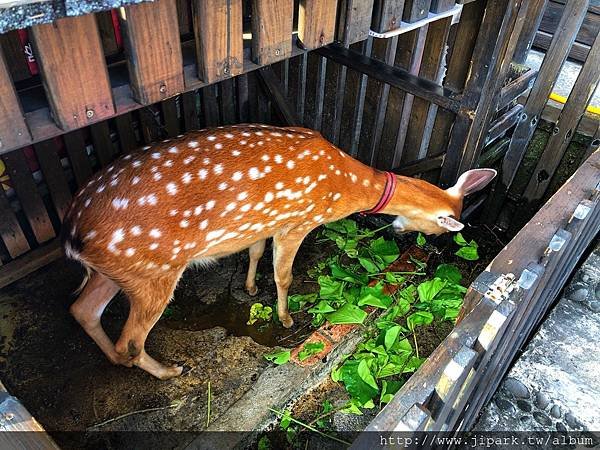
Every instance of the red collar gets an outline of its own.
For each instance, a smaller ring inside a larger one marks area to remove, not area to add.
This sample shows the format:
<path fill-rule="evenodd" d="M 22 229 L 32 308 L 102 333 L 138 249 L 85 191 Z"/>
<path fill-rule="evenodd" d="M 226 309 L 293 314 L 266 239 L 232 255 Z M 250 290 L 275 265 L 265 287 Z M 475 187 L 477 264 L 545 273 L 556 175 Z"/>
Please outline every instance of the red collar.
<path fill-rule="evenodd" d="M 360 212 L 361 215 L 371 214 L 375 214 L 379 212 L 385 208 L 389 203 L 394 194 L 397 183 L 397 179 L 394 173 L 389 172 L 385 172 L 386 177 L 386 181 L 382 195 L 376 205 L 372 208 L 368 210 Z"/>

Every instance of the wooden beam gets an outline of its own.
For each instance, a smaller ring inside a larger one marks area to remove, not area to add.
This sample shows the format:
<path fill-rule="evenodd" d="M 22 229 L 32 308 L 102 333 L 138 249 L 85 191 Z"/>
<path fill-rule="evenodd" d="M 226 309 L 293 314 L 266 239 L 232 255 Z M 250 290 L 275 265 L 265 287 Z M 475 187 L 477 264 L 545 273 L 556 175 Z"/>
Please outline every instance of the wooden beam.
<path fill-rule="evenodd" d="M 26 145 L 31 141 L 31 137 L 24 120 L 23 112 L 7 67 L 2 51 L 0 50 L 0 154 L 11 148 Z"/>
<path fill-rule="evenodd" d="M 439 105 L 443 108 L 454 112 L 458 111 L 460 103 L 455 92 L 436 83 L 422 79 L 402 69 L 396 67 L 392 67 L 384 63 L 345 48 L 337 44 L 330 45 L 316 50 L 317 53 L 338 63 L 345 65 L 366 75 L 400 89 Z"/>
<path fill-rule="evenodd" d="M 433 13 L 438 14 L 447 11 L 451 9 L 455 6 L 456 2 L 455 0 L 432 0 L 431 2 L 430 11 Z"/>
<path fill-rule="evenodd" d="M 399 28 L 403 13 L 404 10 L 405 0 L 376 0 L 373 9 L 372 30 L 380 33 L 384 33 Z"/>
<path fill-rule="evenodd" d="M 83 16 L 59 19 L 51 24 L 36 25 L 31 28 L 37 60 L 44 83 L 46 93 L 54 119 L 60 128 L 67 130 L 78 128 L 111 117 L 115 112 L 109 79 L 96 21 L 92 14 Z"/>
<path fill-rule="evenodd" d="M 299 4 L 298 27 L 298 38 L 303 48 L 310 50 L 318 48 L 328 44 L 334 41 L 335 35 L 336 16 L 337 8 L 337 0 L 300 0 Z"/>
<path fill-rule="evenodd" d="M 405 165 L 392 169 L 392 171 L 400 175 L 407 176 L 413 176 L 417 174 L 428 172 L 433 170 L 438 169 L 442 166 L 445 158 L 445 154 L 444 154 L 433 157 L 429 157 L 418 160 L 406 165 Z"/>
<path fill-rule="evenodd" d="M 403 21 L 408 23 L 412 23 L 426 18 L 428 15 L 432 0 L 406 0 L 405 3 L 403 17 Z"/>
<path fill-rule="evenodd" d="M 26 254 L 4 265 L 0 270 L 0 288 L 4 287 L 61 257 L 63 253 L 58 239 L 55 239 L 50 242 L 33 250 Z M 0 433 L 2 435 L 11 433 Z"/>
<path fill-rule="evenodd" d="M 532 0 L 529 5 L 528 10 L 528 15 L 530 18 L 524 26 L 516 48 L 513 60 L 516 64 L 525 64 L 527 55 L 533 44 L 537 31 L 542 20 L 543 14 L 547 6 L 548 0 Z"/>
<path fill-rule="evenodd" d="M 260 65 L 267 65 L 287 58 L 291 55 L 293 15 L 294 4 L 293 0 L 254 0 L 252 3 L 252 55 L 253 61 Z"/>
<path fill-rule="evenodd" d="M 568 58 L 581 63 L 585 62 L 591 46 L 578 42 L 574 42 L 569 52 Z M 548 50 L 550 45 L 552 41 L 553 35 L 548 33 L 543 32 L 538 30 L 536 33 L 533 44 L 533 48 L 543 51 L 544 53 Z"/>
<path fill-rule="evenodd" d="M 371 27 L 371 19 L 373 14 L 374 0 L 340 0 L 337 37 L 338 40 L 348 46 L 364 40 L 368 38 L 368 34 Z M 405 1 L 403 0 L 383 0 L 383 2 L 387 2 L 391 1 L 395 3 Z M 377 3 L 382 3 L 378 0 Z"/>
<path fill-rule="evenodd" d="M 136 101 L 144 105 L 154 103 L 178 94 L 184 90 L 183 65 L 178 25 L 176 0 L 157 0 L 150 3 L 139 4 L 120 9 L 121 14 L 120 18 L 122 27 L 133 96 Z"/>
<path fill-rule="evenodd" d="M 192 4 L 198 68 L 198 77 L 203 81 L 212 82 L 241 74 L 243 69 L 242 4 L 242 0 L 193 0 Z"/>
<path fill-rule="evenodd" d="M 544 195 L 556 170 L 561 162 L 565 152 L 573 137 L 580 121 L 583 116 L 600 80 L 600 40 L 600 34 L 592 46 L 586 61 L 581 70 L 558 120 L 531 177 L 523 196 L 529 202 L 541 199 Z"/>
<path fill-rule="evenodd" d="M 517 99 L 532 87 L 532 86 L 538 73 L 535 69 L 531 69 L 502 88 L 500 93 L 500 97 L 495 110 L 501 110 Z"/>
<path fill-rule="evenodd" d="M 272 68 L 266 67 L 261 69 L 257 72 L 259 79 L 268 95 L 272 100 L 275 107 L 286 125 L 291 126 L 302 126 L 302 125 L 293 108 L 284 93 L 283 88 Z"/>
<path fill-rule="evenodd" d="M 518 123 L 523 106 L 519 104 L 517 104 L 493 122 L 490 127 L 486 137 L 484 145 L 487 145 L 492 142 L 503 136 L 507 131 Z"/>

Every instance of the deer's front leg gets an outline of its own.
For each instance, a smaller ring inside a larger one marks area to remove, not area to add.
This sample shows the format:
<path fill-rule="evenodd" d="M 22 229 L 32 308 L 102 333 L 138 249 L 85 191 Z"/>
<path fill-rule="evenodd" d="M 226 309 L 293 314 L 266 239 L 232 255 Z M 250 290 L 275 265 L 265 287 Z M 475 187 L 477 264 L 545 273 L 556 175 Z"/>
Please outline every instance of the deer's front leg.
<path fill-rule="evenodd" d="M 274 278 L 276 283 L 278 300 L 277 303 L 278 316 L 284 327 L 289 328 L 293 325 L 293 320 L 288 311 L 288 290 L 292 282 L 292 268 L 295 256 L 302 242 L 306 235 L 306 233 L 290 232 L 282 236 L 276 234 L 273 238 L 273 250 Z"/>
<path fill-rule="evenodd" d="M 247 291 L 249 295 L 254 296 L 259 292 L 256 285 L 256 280 L 257 266 L 260 259 L 263 256 L 265 248 L 266 240 L 263 239 L 253 244 L 249 249 L 249 264 L 245 286 Z"/>

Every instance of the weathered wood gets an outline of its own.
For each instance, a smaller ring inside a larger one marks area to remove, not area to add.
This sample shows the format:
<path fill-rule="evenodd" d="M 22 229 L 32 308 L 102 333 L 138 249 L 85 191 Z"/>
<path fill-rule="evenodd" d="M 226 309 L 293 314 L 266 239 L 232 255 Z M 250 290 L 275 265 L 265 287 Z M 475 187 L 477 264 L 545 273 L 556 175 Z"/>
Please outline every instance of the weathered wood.
<path fill-rule="evenodd" d="M 368 33 L 371 26 L 371 19 L 373 12 L 374 0 L 340 0 L 338 25 L 337 32 L 337 39 L 346 45 L 350 45 L 368 38 Z"/>
<path fill-rule="evenodd" d="M 507 131 L 518 123 L 523 106 L 518 103 L 492 123 L 487 134 L 484 145 L 488 145 L 504 135 Z"/>
<path fill-rule="evenodd" d="M 431 0 L 406 0 L 405 3 L 403 17 L 403 21 L 410 23 L 418 21 L 423 19 L 427 17 L 431 4 Z"/>
<path fill-rule="evenodd" d="M 293 0 L 256 0 L 252 2 L 252 57 L 255 62 L 260 65 L 265 65 L 273 63 L 289 57 L 291 53 L 292 39 L 292 28 L 294 4 Z"/>
<path fill-rule="evenodd" d="M 193 29 L 191 5 L 191 1 L 187 0 L 177 0 L 177 9 L 178 15 L 179 31 L 180 35 L 185 35 L 189 33 L 193 33 Z"/>
<path fill-rule="evenodd" d="M 115 156 L 115 150 L 110 135 L 110 131 L 107 121 L 95 124 L 90 127 L 90 132 L 93 146 L 96 156 L 101 167 L 104 167 L 110 164 L 113 160 Z"/>
<path fill-rule="evenodd" d="M 121 15 L 121 28 L 123 33 L 132 92 L 135 100 L 144 105 L 157 102 L 170 97 L 184 90 L 183 66 L 175 0 L 157 0 L 150 3 L 139 4 L 120 9 Z"/>
<path fill-rule="evenodd" d="M 237 109 L 238 121 L 242 123 L 248 122 L 249 118 L 249 106 L 248 79 L 248 75 L 244 74 L 243 75 L 236 77 L 236 91 L 238 100 L 237 105 Z"/>
<path fill-rule="evenodd" d="M 69 158 L 76 182 L 78 187 L 81 187 L 88 181 L 92 174 L 92 169 L 90 161 L 87 154 L 83 135 L 81 131 L 74 131 L 64 135 L 63 138 L 66 150 Z"/>
<path fill-rule="evenodd" d="M 37 61 L 39 65 L 47 96 L 53 116 L 59 127 L 66 130 L 80 127 L 112 116 L 115 112 L 109 79 L 96 22 L 92 14 L 78 17 L 59 19 L 51 24 L 36 25 L 31 28 Z"/>
<path fill-rule="evenodd" d="M 18 99 L 5 61 L 2 53 L 0 50 L 0 154 L 9 149 L 16 146 L 23 146 L 31 141 L 31 137 L 27 128 L 20 103 Z"/>
<path fill-rule="evenodd" d="M 242 4 L 241 0 L 194 0 L 192 2 L 198 66 L 198 77 L 203 81 L 211 82 L 237 75 L 243 72 L 243 67 Z"/>
<path fill-rule="evenodd" d="M 99 34 L 103 50 L 104 55 L 109 56 L 118 53 L 120 49 L 116 40 L 115 32 L 112 20 L 112 15 L 111 11 L 102 11 L 95 14 L 95 18 L 97 22 Z"/>
<path fill-rule="evenodd" d="M 16 258 L 29 250 L 30 248 L 29 244 L 22 230 L 14 211 L 10 205 L 3 188 L 2 190 L 0 187 L 0 216 L 3 220 L 0 220 L 0 237 L 6 248 L 11 258 Z M 0 274 L 4 269 L 4 268 L 0 269 Z"/>
<path fill-rule="evenodd" d="M 271 67 L 266 67 L 261 69 L 257 72 L 258 77 L 269 96 L 273 101 L 273 103 L 284 123 L 289 126 L 301 126 L 300 121 L 285 95 L 281 84 Z"/>
<path fill-rule="evenodd" d="M 29 56 L 24 53 L 28 50 L 23 48 L 19 38 L 17 29 L 0 35 L 0 53 L 4 53 L 6 59 L 11 62 L 9 69 L 12 79 L 16 82 L 30 78 L 32 75 L 29 69 L 26 58 Z"/>
<path fill-rule="evenodd" d="M 221 125 L 228 125 L 236 123 L 236 98 L 234 88 L 234 79 L 227 79 L 222 81 L 218 84 L 219 104 L 221 112 Z"/>
<path fill-rule="evenodd" d="M 26 161 L 25 157 L 22 151 L 18 150 L 6 154 L 2 156 L 4 162 L 11 180 L 11 184 L 16 193 L 22 208 L 38 243 L 46 242 L 54 237 L 55 233 L 42 198 L 38 191 L 37 187 Z"/>
<path fill-rule="evenodd" d="M 586 59 L 589 52 L 590 46 L 578 42 L 574 42 L 569 52 L 568 58 L 572 59 L 579 62 L 585 62 Z M 538 30 L 536 33 L 533 44 L 533 47 L 546 52 L 549 48 L 552 41 L 553 35 L 548 33 L 543 32 Z"/>
<path fill-rule="evenodd" d="M 184 123 L 184 127 L 185 131 L 195 130 L 200 128 L 199 119 L 197 108 L 197 94 L 196 90 L 191 92 L 187 92 L 182 95 L 182 106 Z"/>
<path fill-rule="evenodd" d="M 126 113 L 126 114 L 119 116 L 115 118 L 115 123 L 119 140 L 121 151 L 121 153 L 125 154 L 130 152 L 134 150 L 139 146 L 134 131 L 132 122 L 131 113 Z"/>
<path fill-rule="evenodd" d="M 543 32 L 554 34 L 560 31 L 560 21 L 566 10 L 565 6 L 565 2 L 559 2 L 550 0 L 544 12 L 539 28 Z M 591 46 L 600 31 L 600 14 L 589 11 L 589 7 L 585 7 L 587 12 L 579 29 L 575 38 L 575 41 Z"/>
<path fill-rule="evenodd" d="M 587 0 L 573 0 L 566 7 L 559 29 L 552 42 L 550 49 L 545 57 L 521 115 L 521 119 L 513 134 L 510 146 L 504 159 L 500 180 L 497 184 L 492 203 L 496 206 L 486 214 L 488 220 L 495 220 L 505 197 L 513 182 L 529 142 L 538 123 L 539 118 L 550 94 L 557 74 L 565 61 L 578 29 L 583 19 L 588 2 Z"/>
<path fill-rule="evenodd" d="M 351 156 L 356 157 L 358 154 L 358 147 L 361 133 L 363 113 L 364 113 L 365 98 L 368 78 L 366 73 L 359 71 L 361 73 L 358 85 L 358 90 L 354 107 L 352 124 L 353 122 L 354 128 L 351 138 L 351 142 L 349 147 Z M 369 58 L 371 54 L 373 45 L 373 38 L 369 37 L 366 41 L 363 42 L 362 49 L 362 54 Z"/>
<path fill-rule="evenodd" d="M 66 179 L 65 174 L 58 156 L 56 152 L 56 146 L 55 141 L 51 140 L 40 143 L 34 145 L 36 156 L 38 161 L 56 211 L 61 222 L 68 208 L 72 196 Z"/>
<path fill-rule="evenodd" d="M 501 88 L 500 97 L 496 109 L 501 110 L 513 101 L 517 99 L 532 87 L 538 72 L 534 69 L 530 69 L 522 75 L 505 86 Z"/>
<path fill-rule="evenodd" d="M 431 2 L 430 11 L 437 14 L 440 13 L 447 11 L 451 9 L 455 6 L 456 2 L 455 0 L 432 0 Z"/>
<path fill-rule="evenodd" d="M 326 45 L 334 41 L 335 35 L 337 0 L 300 0 L 298 20 L 298 38 L 303 48 L 310 50 Z"/>
<path fill-rule="evenodd" d="M 400 175 L 408 176 L 412 176 L 423 173 L 438 169 L 442 166 L 445 158 L 444 154 L 433 157 L 430 157 L 421 159 L 413 162 L 409 164 L 405 165 L 392 169 L 392 171 Z"/>
<path fill-rule="evenodd" d="M 558 121 L 555 125 L 551 135 L 531 177 L 523 196 L 529 202 L 541 199 L 546 191 L 554 173 L 558 167 L 563 156 L 592 97 L 600 80 L 600 41 L 600 34 L 596 39 L 572 89 L 567 102 L 564 106 Z"/>
<path fill-rule="evenodd" d="M 23 255 L 13 261 L 9 262 L 3 266 L 0 271 L 0 288 L 4 287 L 36 270 L 46 265 L 62 256 L 63 252 L 58 238 Z M 12 434 L 10 433 L 0 433 L 0 448 L 15 448 L 13 447 L 2 447 L 2 436 Z M 29 447 L 21 447 L 29 449 Z"/>
<path fill-rule="evenodd" d="M 488 4 L 473 53 L 473 62 L 463 96 L 460 110 L 453 127 L 448 148 L 448 155 L 440 176 L 442 187 L 452 185 L 459 174 L 474 166 L 479 156 L 500 92 L 500 88 L 507 75 L 520 32 L 526 19 L 528 0 L 514 2 L 502 0 Z"/>
<path fill-rule="evenodd" d="M 532 46 L 538 29 L 548 2 L 548 0 L 533 0 L 529 3 L 528 14 L 529 19 L 523 27 L 514 55 L 513 60 L 516 64 L 524 64 L 528 53 Z"/>
<path fill-rule="evenodd" d="M 403 15 L 405 0 L 376 0 L 373 6 L 372 29 L 377 32 L 384 33 L 399 28 Z"/>
<path fill-rule="evenodd" d="M 319 56 L 317 66 L 316 81 L 315 104 L 315 109 L 312 128 L 321 132 L 322 127 L 324 102 L 326 77 L 327 59 Z"/>
<path fill-rule="evenodd" d="M 161 102 L 161 106 L 164 126 L 166 133 L 168 137 L 172 137 L 176 136 L 180 134 L 180 125 L 179 120 L 176 99 L 172 98 L 165 101 Z"/>
<path fill-rule="evenodd" d="M 154 111 L 152 106 L 148 106 L 143 108 L 139 110 L 140 127 L 142 140 L 145 144 L 150 144 L 161 138 L 162 132 L 158 119 L 158 114 Z"/>
<path fill-rule="evenodd" d="M 216 85 L 210 85 L 202 89 L 201 94 L 202 104 L 202 108 L 204 123 L 206 127 L 215 126 L 219 125 L 219 113 L 217 97 L 216 90 Z"/>

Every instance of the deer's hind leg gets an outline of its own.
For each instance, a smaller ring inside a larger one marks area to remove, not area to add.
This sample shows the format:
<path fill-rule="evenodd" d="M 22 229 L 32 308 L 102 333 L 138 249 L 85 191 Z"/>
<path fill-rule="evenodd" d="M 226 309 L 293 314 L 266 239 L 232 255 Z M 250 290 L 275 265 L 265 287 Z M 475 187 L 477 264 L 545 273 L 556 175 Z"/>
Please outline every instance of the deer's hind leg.
<path fill-rule="evenodd" d="M 260 259 L 263 255 L 265 250 L 266 240 L 263 239 L 252 244 L 249 249 L 249 264 L 245 286 L 247 291 L 249 295 L 254 296 L 259 292 L 256 285 L 256 276 L 258 263 Z"/>
<path fill-rule="evenodd" d="M 178 376 L 182 373 L 183 368 L 179 366 L 166 366 L 160 363 L 147 354 L 145 350 L 145 344 L 147 336 L 164 311 L 174 292 L 177 282 L 183 271 L 181 269 L 152 279 L 136 280 L 128 284 L 124 284 L 123 288 L 128 296 L 130 303 L 130 309 L 129 316 L 125 324 L 120 337 L 115 346 L 116 352 L 122 357 L 127 359 L 130 363 L 163 380 Z"/>

